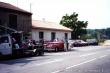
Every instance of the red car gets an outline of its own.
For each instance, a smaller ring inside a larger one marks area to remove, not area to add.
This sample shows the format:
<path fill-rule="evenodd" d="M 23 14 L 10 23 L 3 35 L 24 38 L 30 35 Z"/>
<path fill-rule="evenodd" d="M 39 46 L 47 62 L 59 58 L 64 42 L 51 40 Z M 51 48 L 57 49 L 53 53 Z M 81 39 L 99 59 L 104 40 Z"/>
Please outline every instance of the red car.
<path fill-rule="evenodd" d="M 54 50 L 55 51 L 64 50 L 64 43 L 62 42 L 49 42 L 46 47 L 45 50 L 48 51 L 53 51 Z"/>
<path fill-rule="evenodd" d="M 82 40 L 77 40 L 72 44 L 75 46 L 88 46 L 88 43 Z"/>

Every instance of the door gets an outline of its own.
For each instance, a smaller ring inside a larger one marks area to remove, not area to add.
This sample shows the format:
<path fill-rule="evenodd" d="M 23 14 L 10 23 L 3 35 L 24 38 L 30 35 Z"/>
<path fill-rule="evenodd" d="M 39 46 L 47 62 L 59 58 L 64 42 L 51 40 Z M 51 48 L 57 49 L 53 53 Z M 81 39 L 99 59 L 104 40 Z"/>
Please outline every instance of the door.
<path fill-rule="evenodd" d="M 65 33 L 65 38 L 68 39 L 68 33 Z"/>
<path fill-rule="evenodd" d="M 55 32 L 51 32 L 51 41 L 53 41 L 54 40 L 56 35 L 55 36 Z"/>
<path fill-rule="evenodd" d="M 39 39 L 44 39 L 44 32 L 39 32 Z"/>
<path fill-rule="evenodd" d="M 4 35 L 0 36 L 0 51 L 2 54 L 3 55 L 7 55 L 12 54 L 12 48 L 11 39 L 10 35 Z"/>

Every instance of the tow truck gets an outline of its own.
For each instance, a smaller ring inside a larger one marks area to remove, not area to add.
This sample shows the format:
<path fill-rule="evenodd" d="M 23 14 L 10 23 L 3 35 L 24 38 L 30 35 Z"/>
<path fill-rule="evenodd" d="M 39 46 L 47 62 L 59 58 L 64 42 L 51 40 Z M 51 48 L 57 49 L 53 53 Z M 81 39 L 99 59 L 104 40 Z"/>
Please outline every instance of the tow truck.
<path fill-rule="evenodd" d="M 3 27 L 12 31 L 15 31 L 13 33 L 9 34 L 0 35 L 0 58 L 3 58 L 1 57 L 9 55 L 13 56 L 17 56 L 26 55 L 27 54 L 36 56 L 39 55 L 44 55 L 44 45 L 42 44 L 37 44 L 33 46 L 30 46 L 35 48 L 28 48 L 24 46 L 22 45 L 24 45 L 23 42 L 23 36 L 21 31 L 17 31 L 13 29 L 3 26 L 0 27 Z M 12 39 L 13 38 L 17 39 L 17 41 L 19 45 L 19 49 L 15 49 L 13 46 Z"/>

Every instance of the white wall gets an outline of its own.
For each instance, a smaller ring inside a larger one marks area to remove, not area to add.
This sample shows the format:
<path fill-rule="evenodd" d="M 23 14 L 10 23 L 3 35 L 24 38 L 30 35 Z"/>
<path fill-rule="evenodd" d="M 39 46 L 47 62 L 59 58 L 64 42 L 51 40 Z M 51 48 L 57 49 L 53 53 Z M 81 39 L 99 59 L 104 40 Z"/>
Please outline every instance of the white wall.
<path fill-rule="evenodd" d="M 62 38 L 63 40 L 65 36 L 64 33 L 68 33 L 68 39 L 71 38 L 71 32 L 59 31 L 55 31 L 45 30 L 41 30 L 33 29 L 32 32 L 32 39 L 37 40 L 35 41 L 39 41 L 39 32 L 44 32 L 44 40 L 51 40 L 51 32 L 55 32 L 56 34 L 56 38 L 59 38 L 61 40 Z"/>

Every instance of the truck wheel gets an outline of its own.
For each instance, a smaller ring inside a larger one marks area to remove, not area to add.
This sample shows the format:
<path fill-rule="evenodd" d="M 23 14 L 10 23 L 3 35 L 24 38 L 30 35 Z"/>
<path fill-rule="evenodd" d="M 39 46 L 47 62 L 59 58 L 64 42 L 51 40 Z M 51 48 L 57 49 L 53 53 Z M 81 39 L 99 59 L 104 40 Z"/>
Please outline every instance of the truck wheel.
<path fill-rule="evenodd" d="M 34 54 L 34 56 L 38 56 L 39 54 L 37 50 Z"/>
<path fill-rule="evenodd" d="M 39 56 L 43 56 L 44 54 L 43 50 L 42 52 L 41 50 L 39 53 Z"/>
<path fill-rule="evenodd" d="M 0 53 L 0 62 L 2 59 L 2 53 Z"/>

